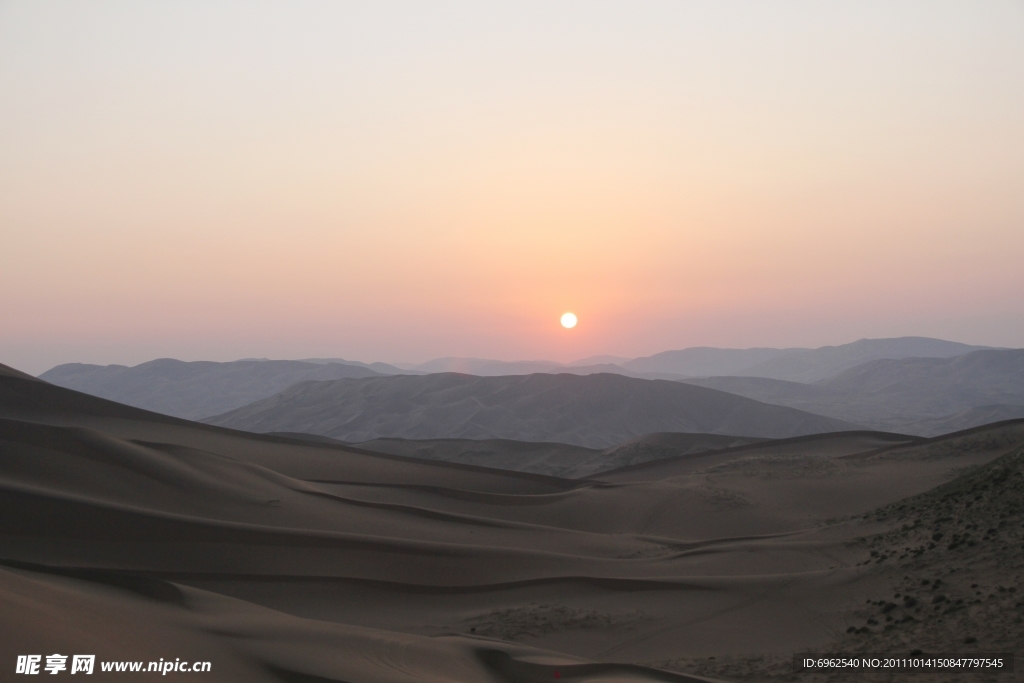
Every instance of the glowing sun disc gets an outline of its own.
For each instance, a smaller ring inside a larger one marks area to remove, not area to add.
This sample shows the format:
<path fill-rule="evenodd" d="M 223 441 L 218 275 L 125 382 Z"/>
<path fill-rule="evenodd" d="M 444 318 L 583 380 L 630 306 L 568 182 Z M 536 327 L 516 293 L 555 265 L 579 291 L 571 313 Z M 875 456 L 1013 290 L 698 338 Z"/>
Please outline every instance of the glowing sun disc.
<path fill-rule="evenodd" d="M 562 326 L 567 329 L 575 327 L 577 323 L 577 316 L 571 312 L 567 312 L 562 315 L 560 321 Z"/>

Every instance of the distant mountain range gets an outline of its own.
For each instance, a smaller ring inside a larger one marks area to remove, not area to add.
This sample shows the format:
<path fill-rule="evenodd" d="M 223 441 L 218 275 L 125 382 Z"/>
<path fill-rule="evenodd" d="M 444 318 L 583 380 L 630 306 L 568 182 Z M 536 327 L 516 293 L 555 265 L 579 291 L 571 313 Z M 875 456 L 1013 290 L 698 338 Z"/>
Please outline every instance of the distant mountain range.
<path fill-rule="evenodd" d="M 1016 360 L 1023 351 L 992 349 L 928 338 L 908 337 L 892 339 L 862 340 L 845 345 L 815 349 L 739 349 L 689 348 L 631 360 L 613 356 L 593 356 L 566 365 L 544 360 L 510 362 L 477 358 L 443 358 L 419 364 L 364 363 L 337 358 L 314 358 L 297 361 L 252 359 L 223 363 L 160 359 L 133 367 L 72 364 L 57 366 L 39 377 L 57 385 L 172 416 L 197 419 L 220 415 L 272 397 L 300 382 L 419 375 L 456 372 L 483 377 L 613 374 L 640 379 L 671 379 L 775 405 L 788 407 L 856 425 L 919 435 L 935 435 L 1004 419 L 1024 418 L 1024 373 Z M 481 428 L 473 438 L 547 439 L 551 429 L 517 431 L 508 424 L 493 432 Z M 355 430 L 349 437 L 363 439 L 403 436 L 409 425 L 393 423 L 398 432 Z M 272 430 L 295 431 L 289 417 Z M 431 432 L 431 438 L 454 438 L 464 433 Z M 616 430 L 614 443 L 639 433 Z M 390 418 L 370 415 L 362 418 L 367 424 L 378 418 L 385 422 Z M 590 444 L 597 448 L 611 443 L 601 438 Z M 650 424 L 648 431 L 664 431 L 669 428 Z M 770 436 L 765 431 L 747 432 L 743 435 Z M 695 426 L 698 431 L 719 431 Z"/>
<path fill-rule="evenodd" d="M 361 442 L 387 437 L 414 439 L 512 439 L 522 441 L 551 441 L 603 449 L 652 432 L 685 432 L 775 438 L 857 429 L 857 425 L 780 406 L 771 405 L 716 390 L 670 381 L 636 379 L 614 374 L 574 375 L 535 374 L 523 376 L 483 377 L 453 373 L 441 373 L 422 376 L 393 376 L 300 383 L 270 398 L 203 421 L 209 424 L 256 432 L 299 432 L 323 435 L 349 442 Z"/>
<path fill-rule="evenodd" d="M 811 349 L 794 348 L 786 349 L 757 348 L 742 349 L 691 348 L 678 351 L 669 351 L 624 362 L 622 366 L 632 372 L 655 373 L 669 373 L 689 377 L 732 376 L 761 377 L 798 382 L 816 382 L 866 362 L 880 359 L 921 358 L 948 358 L 991 347 L 976 346 L 923 337 L 904 337 L 889 339 L 863 339 L 849 344 Z"/>
<path fill-rule="evenodd" d="M 525 375 L 539 373 L 584 375 L 602 373 L 610 373 L 642 378 L 643 373 L 635 373 L 618 364 L 610 362 L 595 362 L 585 363 L 580 361 L 564 364 L 543 360 L 519 361 L 503 361 L 488 359 L 450 357 L 431 360 L 420 364 L 403 364 L 408 374 L 417 374 L 452 372 L 482 376 Z"/>
<path fill-rule="evenodd" d="M 422 372 L 414 370 L 404 369 L 395 365 L 382 362 L 365 363 L 358 361 L 348 360 L 340 358 L 310 358 L 306 359 L 296 359 L 300 362 L 316 364 L 337 364 L 357 366 L 372 370 L 377 373 L 386 375 L 395 374 L 427 374 Z M 264 359 L 249 359 L 254 360 L 267 361 L 271 359 L 262 358 Z"/>
<path fill-rule="evenodd" d="M 1024 350 L 982 350 L 950 358 L 911 358 L 875 360 L 858 365 L 829 378 L 808 384 L 757 377 L 717 377 L 683 380 L 690 384 L 712 388 L 774 404 L 788 406 L 857 423 L 874 428 L 926 436 L 932 436 L 995 421 L 1024 417 Z"/>
<path fill-rule="evenodd" d="M 361 365 L 292 361 L 246 360 L 224 363 L 200 361 L 186 362 L 170 359 L 159 359 L 131 367 L 116 365 L 103 366 L 73 363 L 58 366 L 42 374 L 39 378 L 56 385 L 148 410 L 186 419 L 196 419 L 222 413 L 274 394 L 300 381 L 382 376 L 377 372 Z"/>
<path fill-rule="evenodd" d="M 568 363 L 559 363 L 547 360 L 503 361 L 492 359 L 452 357 L 441 358 L 418 364 L 398 364 L 403 370 L 428 373 L 455 372 L 485 376 L 495 376 L 544 372 L 555 373 L 590 374 L 608 372 L 649 379 L 677 379 L 699 377 L 726 376 L 763 377 L 798 382 L 815 382 L 865 362 L 882 359 L 896 359 L 913 357 L 932 358 L 946 358 L 992 348 L 922 337 L 902 337 L 889 339 L 864 339 L 844 345 L 823 347 L 815 349 L 801 348 L 778 349 L 774 348 L 728 349 L 708 347 L 696 347 L 659 353 L 652 356 L 629 359 L 613 356 L 596 356 Z"/>

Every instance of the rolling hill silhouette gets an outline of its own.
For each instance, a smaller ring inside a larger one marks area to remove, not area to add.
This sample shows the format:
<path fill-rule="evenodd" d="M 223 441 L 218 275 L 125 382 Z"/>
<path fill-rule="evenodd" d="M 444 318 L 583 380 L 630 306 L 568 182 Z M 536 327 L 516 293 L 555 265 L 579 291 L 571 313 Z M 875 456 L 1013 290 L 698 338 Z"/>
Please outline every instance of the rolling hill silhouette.
<path fill-rule="evenodd" d="M 784 405 L 881 429 L 931 436 L 1005 419 L 1024 417 L 1024 350 L 982 350 L 950 358 L 914 358 L 877 360 L 862 364 L 814 384 L 804 384 L 764 378 L 730 377 L 684 380 L 689 383 L 721 390 L 774 404 Z"/>
<path fill-rule="evenodd" d="M 631 372 L 668 374 L 689 377 L 734 376 L 759 377 L 806 383 L 819 381 L 866 362 L 875 360 L 920 357 L 947 358 L 989 348 L 924 337 L 902 337 L 885 339 L 863 339 L 847 344 L 810 349 L 797 348 L 783 349 L 768 348 L 726 349 L 699 347 L 664 352 L 648 357 L 638 358 L 620 364 Z"/>
<path fill-rule="evenodd" d="M 71 364 L 60 365 L 42 374 L 39 378 L 54 384 L 145 409 L 188 419 L 195 419 L 221 413 L 272 395 L 300 381 L 336 379 L 346 377 L 372 377 L 380 374 L 369 368 L 351 364 L 292 361 L 248 360 L 221 363 L 204 361 L 186 362 L 170 359 L 159 359 L 135 366 Z"/>
<path fill-rule="evenodd" d="M 300 383 L 274 396 L 204 421 L 210 424 L 259 432 L 305 432 L 357 443 L 382 438 L 430 439 L 447 438 L 552 441 L 593 448 L 606 448 L 652 432 L 688 432 L 774 438 L 857 428 L 849 423 L 763 403 L 717 391 L 670 381 L 636 379 L 614 374 L 574 375 L 537 374 L 522 376 L 484 377 L 447 373 L 420 376 L 401 376 Z"/>

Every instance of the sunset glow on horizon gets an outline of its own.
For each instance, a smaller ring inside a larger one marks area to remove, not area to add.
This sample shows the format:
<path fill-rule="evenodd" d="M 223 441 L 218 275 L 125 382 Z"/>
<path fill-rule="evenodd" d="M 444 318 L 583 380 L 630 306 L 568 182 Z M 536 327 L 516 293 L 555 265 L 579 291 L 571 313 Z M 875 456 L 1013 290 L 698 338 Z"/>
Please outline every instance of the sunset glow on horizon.
<path fill-rule="evenodd" d="M 193 359 L 341 357 L 369 361 L 422 361 L 441 356 L 569 361 L 602 353 L 634 357 L 689 346 L 820 346 L 869 337 L 919 335 L 1001 346 L 1024 347 L 1024 87 L 1024 7 L 1019 3 L 486 3 L 233 3 L 7 2 L 0 9 L 0 362 L 36 374 L 62 362 L 136 363 L 162 356 Z M 565 305 L 585 322 L 570 333 L 553 323 Z"/>

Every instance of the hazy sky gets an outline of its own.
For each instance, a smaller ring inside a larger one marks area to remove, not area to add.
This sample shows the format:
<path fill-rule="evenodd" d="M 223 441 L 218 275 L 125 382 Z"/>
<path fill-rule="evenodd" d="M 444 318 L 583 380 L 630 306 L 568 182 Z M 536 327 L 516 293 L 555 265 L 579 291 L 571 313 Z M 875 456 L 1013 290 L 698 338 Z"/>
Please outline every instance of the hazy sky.
<path fill-rule="evenodd" d="M 365 360 L 416 361 L 448 355 L 569 360 L 598 353 L 634 356 L 689 346 L 820 346 L 869 337 L 924 335 L 977 343 L 1024 347 L 1024 2 L 478 2 L 32 2 L 0 2 L 0 361 L 34 373 L 70 361 L 132 364 L 162 356 L 196 359 L 335 356 Z M 565 310 L 580 316 L 574 331 L 557 324 Z"/>

